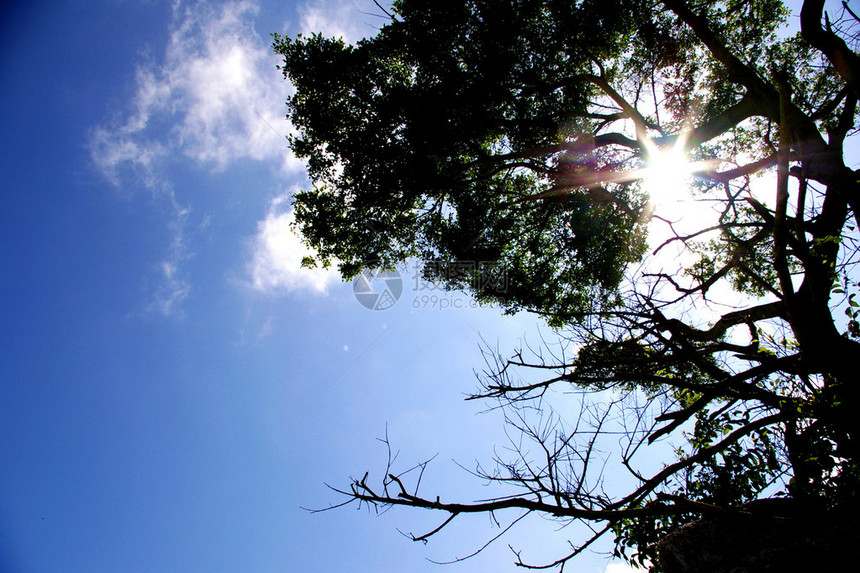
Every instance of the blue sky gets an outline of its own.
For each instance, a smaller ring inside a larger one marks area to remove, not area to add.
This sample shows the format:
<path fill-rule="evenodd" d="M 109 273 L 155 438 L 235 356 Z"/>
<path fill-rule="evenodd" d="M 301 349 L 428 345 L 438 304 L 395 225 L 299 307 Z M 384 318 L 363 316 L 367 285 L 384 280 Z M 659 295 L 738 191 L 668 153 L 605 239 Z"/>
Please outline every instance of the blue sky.
<path fill-rule="evenodd" d="M 17 572 L 108 571 L 514 571 L 508 541 L 538 558 L 562 554 L 569 533 L 535 518 L 475 559 L 444 568 L 426 561 L 462 557 L 496 533 L 485 518 L 466 519 L 425 546 L 407 541 L 395 528 L 422 533 L 441 517 L 397 510 L 380 517 L 350 508 L 316 515 L 302 510 L 340 501 L 324 484 L 347 485 L 348 477 L 383 471 L 386 452 L 375 439 L 388 431 L 405 464 L 440 455 L 426 476 L 427 490 L 468 499 L 489 495 L 453 462 L 489 461 L 501 419 L 462 397 L 475 388 L 472 369 L 480 366 L 479 337 L 508 350 L 526 333 L 536 337 L 537 323 L 528 316 L 502 317 L 496 309 L 443 309 L 412 289 L 408 271 L 401 301 L 386 312 L 365 310 L 335 274 L 300 271 L 301 246 L 289 230 L 289 196 L 307 182 L 301 165 L 291 157 L 283 138 L 289 131 L 283 103 L 290 89 L 276 71 L 268 34 L 319 31 L 356 40 L 382 23 L 372 2 L 183 2 L 95 0 L 5 3 L 0 10 L 0 101 L 4 114 L 0 138 L 2 346 L 0 358 L 0 570 Z M 577 570 L 602 572 L 607 564 L 603 556 L 586 556 Z"/>

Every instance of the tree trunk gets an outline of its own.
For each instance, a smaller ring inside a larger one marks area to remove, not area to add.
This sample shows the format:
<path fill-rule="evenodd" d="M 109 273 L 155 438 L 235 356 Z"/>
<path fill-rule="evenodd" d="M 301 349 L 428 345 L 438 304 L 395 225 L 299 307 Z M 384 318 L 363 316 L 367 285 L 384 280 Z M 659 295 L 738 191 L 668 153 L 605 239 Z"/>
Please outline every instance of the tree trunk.
<path fill-rule="evenodd" d="M 853 561 L 852 552 L 860 543 L 860 524 L 856 516 L 831 512 L 800 511 L 791 499 L 766 499 L 746 505 L 743 512 L 707 517 L 682 526 L 659 541 L 657 547 L 659 563 L 664 573 L 747 573 L 809 571 L 826 572 L 846 571 L 846 560 Z"/>

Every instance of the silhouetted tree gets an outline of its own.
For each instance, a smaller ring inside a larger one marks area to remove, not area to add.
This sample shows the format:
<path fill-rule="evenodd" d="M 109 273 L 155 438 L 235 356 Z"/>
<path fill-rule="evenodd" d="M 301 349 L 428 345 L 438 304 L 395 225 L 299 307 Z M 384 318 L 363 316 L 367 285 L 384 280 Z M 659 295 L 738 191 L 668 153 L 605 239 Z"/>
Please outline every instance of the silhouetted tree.
<path fill-rule="evenodd" d="M 491 351 L 475 398 L 496 400 L 517 432 L 513 457 L 476 473 L 501 487 L 496 498 L 474 503 L 452 502 L 418 492 L 419 474 L 388 469 L 376 486 L 366 475 L 341 492 L 358 503 L 431 509 L 449 514 L 440 527 L 414 539 L 425 540 L 461 514 L 508 509 L 594 524 L 596 534 L 546 566 L 562 566 L 601 535 L 614 534 L 618 553 L 666 570 L 683 566 L 679 526 L 718 519 L 760 530 L 768 524 L 840 523 L 842 534 L 857 537 L 858 447 L 858 284 L 855 274 L 860 177 L 845 161 L 847 137 L 856 130 L 860 61 L 854 50 L 859 20 L 847 3 L 834 15 L 824 13 L 824 0 L 804 1 L 798 36 L 780 35 L 789 14 L 780 1 L 514 0 L 435 1 L 394 1 L 387 23 L 376 36 L 353 45 L 319 36 L 274 39 L 286 76 L 296 88 L 287 103 L 296 132 L 290 147 L 307 162 L 313 187 L 294 197 L 298 228 L 320 257 L 306 264 L 337 264 L 347 279 L 369 265 L 394 266 L 413 256 L 423 260 L 426 277 L 507 309 L 537 311 L 562 332 L 567 345 L 520 351 L 508 360 Z M 669 218 L 657 166 L 673 154 L 685 155 L 690 208 Z M 551 387 L 585 391 L 576 423 L 562 424 L 548 398 Z M 652 443 L 667 441 L 677 446 L 675 460 L 646 475 L 637 464 Z M 609 445 L 616 449 L 612 460 L 632 476 L 630 491 L 608 491 L 603 487 Z"/>

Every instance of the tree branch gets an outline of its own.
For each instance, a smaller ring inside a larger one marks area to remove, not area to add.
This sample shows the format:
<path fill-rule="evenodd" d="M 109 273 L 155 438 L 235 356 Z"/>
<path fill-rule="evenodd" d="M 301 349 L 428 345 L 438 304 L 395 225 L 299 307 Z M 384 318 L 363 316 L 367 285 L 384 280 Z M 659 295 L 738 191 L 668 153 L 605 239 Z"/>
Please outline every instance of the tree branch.
<path fill-rule="evenodd" d="M 831 31 L 824 30 L 821 24 L 825 0 L 804 0 L 800 15 L 802 35 L 811 45 L 823 53 L 833 65 L 838 74 L 843 78 L 853 91 L 855 96 L 860 97 L 860 58 L 845 43 L 841 38 Z"/>

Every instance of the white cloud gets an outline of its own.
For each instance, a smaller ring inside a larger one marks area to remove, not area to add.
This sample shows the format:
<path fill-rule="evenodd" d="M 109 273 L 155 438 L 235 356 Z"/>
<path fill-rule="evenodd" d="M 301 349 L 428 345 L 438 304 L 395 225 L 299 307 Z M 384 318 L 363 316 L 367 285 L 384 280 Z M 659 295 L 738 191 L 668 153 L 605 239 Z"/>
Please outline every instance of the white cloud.
<path fill-rule="evenodd" d="M 249 0 L 234 0 L 221 3 L 198 2 L 187 5 L 180 2 L 174 4 L 170 35 L 161 61 L 141 64 L 136 70 L 134 95 L 124 112 L 92 130 L 90 136 L 90 156 L 96 168 L 118 187 L 142 187 L 168 209 L 172 243 L 159 268 L 160 284 L 155 289 L 149 310 L 167 314 L 174 313 L 190 291 L 190 285 L 181 268 L 183 262 L 192 256 L 184 234 L 188 209 L 177 200 L 178 183 L 171 180 L 167 167 L 185 158 L 211 170 L 222 170 L 239 161 L 252 160 L 267 164 L 283 173 L 299 172 L 302 166 L 288 151 L 284 138 L 291 128 L 285 118 L 284 101 L 291 88 L 276 70 L 277 58 L 272 52 L 268 41 L 256 32 L 253 23 L 259 7 Z"/>
<path fill-rule="evenodd" d="M 326 37 L 343 38 L 346 42 L 353 43 L 364 37 L 375 35 L 378 29 L 387 22 L 387 16 L 370 0 L 318 0 L 304 4 L 299 10 L 300 18 L 299 29 L 302 34 L 320 33 Z"/>
<path fill-rule="evenodd" d="M 184 153 L 198 160 L 222 168 L 234 161 L 244 159 L 284 161 L 288 154 L 281 138 L 288 131 L 283 106 L 288 86 L 280 77 L 275 68 L 278 60 L 254 29 L 251 21 L 259 8 L 253 3 L 244 1 L 227 3 L 216 9 L 205 4 L 192 6 L 186 9 L 180 25 L 171 37 L 167 55 L 167 68 L 162 79 L 173 97 L 172 108 L 183 116 L 175 132 L 176 141 Z"/>
<path fill-rule="evenodd" d="M 204 1 L 190 2 L 174 1 L 169 37 L 163 53 L 150 57 L 135 70 L 134 95 L 124 111 L 90 131 L 90 156 L 96 168 L 118 187 L 143 187 L 159 202 L 168 206 L 174 239 L 159 268 L 160 285 L 155 290 L 149 309 L 166 314 L 173 314 L 192 289 L 181 267 L 193 254 L 184 235 L 188 207 L 179 204 L 178 194 L 186 204 L 193 197 L 170 178 L 170 168 L 186 159 L 208 170 L 221 171 L 241 161 L 255 161 L 274 169 L 280 176 L 301 173 L 303 166 L 289 151 L 283 138 L 293 129 L 285 118 L 284 102 L 292 89 L 277 70 L 278 58 L 271 50 L 269 37 L 260 35 L 253 24 L 260 7 L 255 0 Z M 321 294 L 338 275 L 332 271 L 299 269 L 299 263 L 307 251 L 289 230 L 290 215 L 274 207 L 259 224 L 252 263 L 254 288 L 267 291 L 308 289 Z M 371 0 L 313 0 L 297 9 L 300 30 L 344 37 L 349 42 L 374 33 L 386 21 Z"/>
<path fill-rule="evenodd" d="M 275 293 L 280 291 L 291 292 L 306 290 L 321 294 L 326 292 L 329 286 L 340 281 L 340 276 L 335 270 L 318 268 L 310 269 L 301 267 L 302 258 L 313 253 L 291 227 L 295 219 L 293 211 L 283 209 L 289 197 L 283 196 L 274 200 L 265 219 L 259 222 L 253 246 L 253 253 L 249 271 L 254 289 L 265 293 Z"/>
<path fill-rule="evenodd" d="M 174 22 L 161 66 L 146 65 L 139 68 L 136 75 L 136 91 L 131 112 L 124 119 L 94 130 L 91 142 L 93 160 L 102 171 L 115 180 L 120 169 L 126 167 L 146 175 L 144 180 L 149 186 L 155 177 L 155 161 L 167 156 L 180 154 L 217 169 L 223 169 L 237 161 L 245 159 L 272 162 L 289 171 L 295 171 L 301 166 L 290 156 L 283 139 L 290 129 L 284 117 L 283 103 L 290 88 L 276 70 L 277 60 L 268 43 L 255 30 L 253 20 L 259 8 L 255 3 L 243 0 L 214 5 L 204 2 L 174 7 Z"/>

